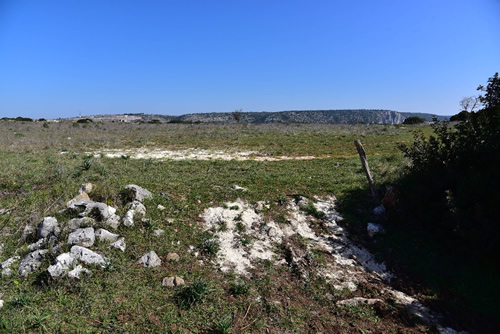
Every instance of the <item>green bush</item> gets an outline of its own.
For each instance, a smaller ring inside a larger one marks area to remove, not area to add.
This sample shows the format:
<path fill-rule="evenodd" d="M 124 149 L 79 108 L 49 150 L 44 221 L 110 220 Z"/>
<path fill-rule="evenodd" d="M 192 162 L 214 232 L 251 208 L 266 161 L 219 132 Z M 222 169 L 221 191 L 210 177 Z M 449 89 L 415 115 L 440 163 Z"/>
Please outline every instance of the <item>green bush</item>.
<path fill-rule="evenodd" d="M 434 124 L 434 134 L 427 139 L 421 134 L 416 134 L 413 146 L 400 146 L 404 154 L 411 162 L 401 182 L 401 209 L 414 223 L 426 228 L 431 233 L 442 235 L 443 241 L 452 247 L 467 244 L 471 254 L 495 261 L 496 255 L 500 248 L 497 238 L 500 231 L 498 220 L 500 213 L 498 205 L 500 198 L 498 191 L 500 184 L 498 168 L 500 164 L 500 104 L 479 111 L 470 113 L 468 119 L 454 126 L 444 123 Z"/>
<path fill-rule="evenodd" d="M 406 118 L 403 122 L 404 125 L 408 125 L 421 124 L 426 122 L 426 119 L 420 117 L 416 117 L 416 116 L 414 117 L 410 117 Z"/>

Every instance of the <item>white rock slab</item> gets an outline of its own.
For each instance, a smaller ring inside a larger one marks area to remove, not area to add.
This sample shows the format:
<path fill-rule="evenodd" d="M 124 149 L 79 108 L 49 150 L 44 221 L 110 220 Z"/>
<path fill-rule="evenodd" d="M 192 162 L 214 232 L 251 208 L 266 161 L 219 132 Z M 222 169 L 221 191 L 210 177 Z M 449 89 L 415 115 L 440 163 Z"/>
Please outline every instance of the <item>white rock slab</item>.
<path fill-rule="evenodd" d="M 72 247 L 70 251 L 73 256 L 78 260 L 87 264 L 95 264 L 99 265 L 103 267 L 108 263 L 107 259 L 105 258 L 99 254 L 88 249 L 87 248 L 76 245 Z"/>
<path fill-rule="evenodd" d="M 85 228 L 81 228 L 77 229 L 68 235 L 68 244 L 71 245 L 78 245 L 84 247 L 90 247 L 94 244 L 95 240 L 95 235 L 94 228 L 92 227 L 89 227 Z"/>

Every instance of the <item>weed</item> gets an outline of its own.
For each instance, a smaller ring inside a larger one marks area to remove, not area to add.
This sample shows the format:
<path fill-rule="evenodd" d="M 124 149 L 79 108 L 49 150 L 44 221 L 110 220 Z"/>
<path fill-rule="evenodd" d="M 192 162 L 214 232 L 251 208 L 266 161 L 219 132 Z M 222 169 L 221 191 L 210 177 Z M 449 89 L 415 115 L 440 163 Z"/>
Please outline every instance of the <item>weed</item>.
<path fill-rule="evenodd" d="M 196 279 L 193 283 L 184 287 L 174 296 L 178 306 L 184 309 L 188 309 L 194 304 L 201 302 L 205 297 L 205 296 L 211 292 L 211 290 L 208 284 L 205 280 L 201 279 Z"/>
<path fill-rule="evenodd" d="M 230 291 L 233 296 L 239 296 L 248 294 L 249 288 L 249 287 L 245 282 L 241 281 L 234 283 L 231 287 Z"/>
<path fill-rule="evenodd" d="M 44 332 L 48 330 L 47 329 L 44 323 L 50 316 L 50 314 L 46 313 L 45 312 L 41 314 L 37 312 L 37 314 L 32 315 L 31 322 L 31 327 L 34 328 L 39 328 L 43 330 Z"/>
<path fill-rule="evenodd" d="M 18 294 L 11 302 L 12 307 L 16 307 L 20 308 L 30 304 L 31 300 L 27 294 L 23 291 L 22 290 L 19 282 L 15 280 L 14 279 L 14 284 L 17 286 L 18 290 Z"/>
<path fill-rule="evenodd" d="M 244 236 L 244 237 L 240 239 L 240 241 L 241 245 L 246 246 L 250 245 L 252 243 L 252 239 L 248 236 Z"/>
<path fill-rule="evenodd" d="M 318 219 L 323 219 L 327 216 L 326 215 L 324 212 L 317 209 L 312 201 L 309 201 L 307 206 L 302 207 L 301 209 L 308 214 L 309 214 Z"/>
<path fill-rule="evenodd" d="M 240 233 L 245 232 L 246 228 L 245 225 L 244 225 L 240 222 L 238 222 L 235 227 L 236 227 L 236 231 Z M 241 215 L 239 215 L 240 217 L 240 221 L 241 219 Z"/>
<path fill-rule="evenodd" d="M 203 242 L 202 247 L 203 252 L 209 256 L 211 257 L 215 256 L 220 249 L 220 244 L 218 240 L 219 239 L 213 238 L 211 239 L 207 239 Z"/>
<path fill-rule="evenodd" d="M 232 316 L 230 313 L 223 318 L 221 320 L 215 321 L 216 328 L 216 332 L 220 334 L 228 334 L 231 326 L 232 324 Z"/>

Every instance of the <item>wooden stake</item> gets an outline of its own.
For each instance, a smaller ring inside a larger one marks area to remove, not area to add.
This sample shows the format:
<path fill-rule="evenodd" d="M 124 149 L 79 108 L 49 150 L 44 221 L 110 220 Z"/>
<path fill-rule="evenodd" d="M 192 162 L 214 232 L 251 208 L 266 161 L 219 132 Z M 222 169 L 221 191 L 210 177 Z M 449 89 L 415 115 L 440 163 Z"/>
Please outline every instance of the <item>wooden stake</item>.
<path fill-rule="evenodd" d="M 367 160 L 365 151 L 360 141 L 361 140 L 355 140 L 354 143 L 356 147 L 361 160 L 362 165 L 366 174 L 370 187 L 373 199 L 377 202 L 378 201 L 376 188 L 372 177 L 369 168 Z"/>

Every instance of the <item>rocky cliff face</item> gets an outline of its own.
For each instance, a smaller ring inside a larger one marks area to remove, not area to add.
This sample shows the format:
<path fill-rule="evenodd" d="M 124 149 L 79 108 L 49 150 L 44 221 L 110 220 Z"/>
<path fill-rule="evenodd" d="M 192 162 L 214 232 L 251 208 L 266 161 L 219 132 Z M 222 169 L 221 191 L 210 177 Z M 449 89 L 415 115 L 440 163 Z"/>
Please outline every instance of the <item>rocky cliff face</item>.
<path fill-rule="evenodd" d="M 365 123 L 388 124 L 401 124 L 405 118 L 401 113 L 395 111 L 385 110 L 311 110 L 309 111 L 293 111 L 271 112 L 245 112 L 241 114 L 241 121 L 247 123 Z M 178 119 L 182 121 L 191 122 L 197 122 L 234 123 L 236 120 L 232 113 L 201 113 L 197 114 L 189 114 L 181 116 Z"/>

